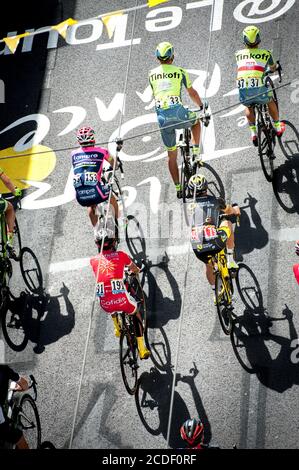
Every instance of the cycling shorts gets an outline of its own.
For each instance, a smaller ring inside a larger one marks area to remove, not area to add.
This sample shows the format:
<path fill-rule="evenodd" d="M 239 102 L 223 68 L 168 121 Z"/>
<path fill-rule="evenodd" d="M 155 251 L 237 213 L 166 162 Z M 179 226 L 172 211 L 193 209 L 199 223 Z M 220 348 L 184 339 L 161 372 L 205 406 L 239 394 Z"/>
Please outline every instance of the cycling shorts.
<path fill-rule="evenodd" d="M 248 107 L 249 107 L 255 104 L 265 104 L 269 103 L 272 99 L 273 98 L 273 94 L 272 90 L 269 90 L 269 88 L 265 86 L 260 86 L 262 87 L 248 88 L 243 88 L 239 89 L 239 99 L 241 103 Z M 261 96 L 256 96 L 256 95 L 260 95 Z M 246 103 L 243 102 L 246 101 Z"/>
<path fill-rule="evenodd" d="M 136 300 L 126 291 L 126 292 L 120 294 L 116 294 L 106 295 L 102 298 L 100 298 L 100 304 L 103 310 L 108 314 L 112 314 L 118 312 L 123 312 L 130 315 L 136 313 L 138 304 Z"/>
<path fill-rule="evenodd" d="M 21 438 L 23 434 L 21 430 L 14 427 L 11 422 L 7 421 L 3 422 L 5 423 L 0 424 L 0 440 L 13 444 L 16 444 Z"/>
<path fill-rule="evenodd" d="M 197 123 L 198 121 L 196 113 L 190 111 L 179 104 L 180 105 L 174 105 L 166 109 L 156 108 L 157 117 L 160 128 L 162 139 L 164 144 L 168 150 L 176 150 L 176 134 L 175 129 L 179 129 L 191 127 Z M 188 121 L 186 120 L 190 121 L 185 123 L 182 121 Z M 163 128 L 168 127 L 167 130 Z"/>
<path fill-rule="evenodd" d="M 88 207 L 99 204 L 103 202 L 108 200 L 109 196 L 110 187 L 107 185 L 102 185 L 98 184 L 93 187 L 83 187 L 76 190 L 76 197 L 77 201 L 81 206 Z"/>
<path fill-rule="evenodd" d="M 8 201 L 3 198 L 0 198 L 0 214 L 3 214 L 7 209 L 8 205 Z"/>
<path fill-rule="evenodd" d="M 223 226 L 217 229 L 217 233 L 218 237 L 208 242 L 204 242 L 202 245 L 198 245 L 195 249 L 193 245 L 193 251 L 197 258 L 206 264 L 208 264 L 210 256 L 218 253 L 224 249 L 226 245 L 227 240 L 231 234 L 230 228 Z"/>

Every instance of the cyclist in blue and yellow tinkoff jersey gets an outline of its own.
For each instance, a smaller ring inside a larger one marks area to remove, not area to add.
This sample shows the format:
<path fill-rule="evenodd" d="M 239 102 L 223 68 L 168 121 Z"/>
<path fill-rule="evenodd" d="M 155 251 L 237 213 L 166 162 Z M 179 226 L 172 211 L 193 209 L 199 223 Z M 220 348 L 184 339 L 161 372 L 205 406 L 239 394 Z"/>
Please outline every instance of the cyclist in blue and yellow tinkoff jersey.
<path fill-rule="evenodd" d="M 198 107 L 202 107 L 203 104 L 197 92 L 193 87 L 186 69 L 173 65 L 174 55 L 174 50 L 172 45 L 168 42 L 162 42 L 157 47 L 156 52 L 156 56 L 160 63 L 160 65 L 149 72 L 149 81 L 155 100 L 155 108 L 163 142 L 168 152 L 168 164 L 169 170 L 175 185 L 178 197 L 182 198 L 182 190 L 180 182 L 177 161 L 176 134 L 175 129 L 179 129 L 191 127 L 193 140 L 193 156 L 198 162 L 200 159 L 200 151 L 199 147 L 201 127 L 195 113 L 182 106 L 181 95 L 183 85 L 191 98 Z"/>
<path fill-rule="evenodd" d="M 274 61 L 272 54 L 270 50 L 257 48 L 261 41 L 259 29 L 255 26 L 248 26 L 243 31 L 243 40 L 246 48 L 238 51 L 235 53 L 238 70 L 237 75 L 237 85 L 239 89 L 239 97 L 240 101 L 245 107 L 245 112 L 251 132 L 252 143 L 256 146 L 258 145 L 257 139 L 254 110 L 252 106 L 255 104 L 267 104 L 271 116 L 274 122 L 275 129 L 278 136 L 281 136 L 284 131 L 283 123 L 280 122 L 278 109 L 273 99 L 273 93 L 265 86 L 264 82 L 265 74 L 268 68 L 273 72 L 277 69 L 277 65 Z"/>

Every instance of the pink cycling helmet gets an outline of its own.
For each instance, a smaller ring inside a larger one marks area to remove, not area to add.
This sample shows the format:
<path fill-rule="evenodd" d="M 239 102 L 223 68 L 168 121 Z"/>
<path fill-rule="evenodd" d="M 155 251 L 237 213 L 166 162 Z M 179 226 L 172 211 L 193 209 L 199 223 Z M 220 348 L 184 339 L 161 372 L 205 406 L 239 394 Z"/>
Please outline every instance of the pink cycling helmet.
<path fill-rule="evenodd" d="M 95 143 L 95 132 L 93 128 L 88 126 L 83 126 L 85 127 L 81 127 L 77 132 L 76 135 L 78 142 L 81 146 L 87 146 Z"/>

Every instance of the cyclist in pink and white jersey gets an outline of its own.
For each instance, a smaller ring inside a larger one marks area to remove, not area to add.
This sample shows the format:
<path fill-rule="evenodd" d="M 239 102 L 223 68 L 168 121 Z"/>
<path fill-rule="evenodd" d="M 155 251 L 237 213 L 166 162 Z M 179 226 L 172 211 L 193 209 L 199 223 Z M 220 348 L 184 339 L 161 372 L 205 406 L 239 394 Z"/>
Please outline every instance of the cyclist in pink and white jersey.
<path fill-rule="evenodd" d="M 73 182 L 76 193 L 76 198 L 80 205 L 88 208 L 88 212 L 91 222 L 94 227 L 97 223 L 98 219 L 96 212 L 96 205 L 108 200 L 110 188 L 107 184 L 102 183 L 101 176 L 105 159 L 114 167 L 114 159 L 106 149 L 95 146 L 95 132 L 93 128 L 89 127 L 82 127 L 77 132 L 77 138 L 80 148 L 72 151 L 72 162 L 74 174 Z M 115 197 L 111 194 L 111 204 L 114 210 L 115 219 L 117 220 L 118 216 L 118 205 Z"/>

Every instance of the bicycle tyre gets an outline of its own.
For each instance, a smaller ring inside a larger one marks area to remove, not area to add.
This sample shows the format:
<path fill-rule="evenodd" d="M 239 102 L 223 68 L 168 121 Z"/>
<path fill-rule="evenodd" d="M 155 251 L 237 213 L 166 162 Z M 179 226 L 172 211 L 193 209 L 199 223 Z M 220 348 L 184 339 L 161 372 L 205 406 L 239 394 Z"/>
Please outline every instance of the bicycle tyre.
<path fill-rule="evenodd" d="M 138 366 L 136 357 L 137 353 L 137 348 L 135 344 L 136 340 L 135 338 L 133 339 L 131 334 L 128 329 L 121 331 L 120 342 L 119 356 L 120 360 L 120 365 L 122 377 L 125 387 L 127 391 L 130 395 L 135 395 L 137 389 L 138 381 L 138 375 L 137 370 Z M 131 375 L 132 385 L 130 382 L 129 377 L 129 373 Z M 126 370 L 125 366 L 128 366 L 128 373 Z"/>
<path fill-rule="evenodd" d="M 40 446 L 39 448 L 42 449 L 56 449 L 56 447 L 49 441 L 43 441 Z"/>
<path fill-rule="evenodd" d="M 279 106 L 276 92 L 275 87 L 273 81 L 270 76 L 267 76 L 265 80 L 265 86 L 268 86 L 267 84 L 269 83 L 269 87 L 271 88 L 273 95 L 273 100 L 275 103 L 277 107 L 279 113 Z"/>
<path fill-rule="evenodd" d="M 32 397 L 28 394 L 25 394 L 21 399 L 17 419 L 20 426 L 23 432 L 25 438 L 30 448 L 35 449 L 40 448 L 41 442 L 41 425 L 39 416 L 36 404 Z M 26 422 L 26 420 L 20 416 L 23 410 L 24 415 L 26 415 L 23 409 L 26 403 L 32 408 L 35 419 L 36 427 L 37 431 L 36 432 L 36 440 L 34 439 L 35 446 L 32 446 L 32 441 L 33 440 L 29 441 L 28 436 L 28 432 L 27 432 L 30 428 Z M 27 430 L 26 428 L 27 425 Z"/>
<path fill-rule="evenodd" d="M 270 158 L 269 155 L 273 155 L 273 145 L 272 140 L 267 129 L 263 120 L 258 123 L 258 151 L 260 159 L 263 172 L 265 177 L 268 182 L 272 182 L 273 178 L 274 169 L 273 158 Z"/>
<path fill-rule="evenodd" d="M 24 247 L 21 251 L 20 260 L 20 267 L 22 276 L 25 283 L 28 289 L 33 293 L 37 293 L 41 292 L 43 285 L 43 277 L 40 265 L 36 256 L 32 250 L 28 247 Z M 36 267 L 33 269 L 26 269 L 25 260 L 26 255 L 31 256 L 34 263 Z M 29 273 L 35 271 L 34 279 Z"/>
<path fill-rule="evenodd" d="M 219 273 L 217 273 L 216 276 L 215 288 L 216 302 L 217 313 L 219 318 L 222 329 L 225 335 L 230 335 L 231 331 L 232 331 L 233 323 L 231 311 L 231 307 L 228 302 L 227 295 L 224 286 L 223 280 Z M 219 294 L 223 291 L 222 297 L 221 299 Z M 226 320 L 224 319 L 226 315 Z"/>
<path fill-rule="evenodd" d="M 295 135 L 298 148 L 299 149 L 299 133 L 295 126 L 289 121 L 285 120 L 280 121 L 283 122 L 286 126 L 286 130 L 288 126 L 290 128 L 291 128 Z M 289 155 L 286 151 L 286 149 L 284 145 L 283 144 L 283 140 L 284 134 L 280 137 L 278 137 L 278 140 L 280 148 L 285 158 L 290 159 L 294 157 L 294 155 L 294 154 Z M 298 152 L 295 156 L 299 155 L 299 150 L 298 151 Z"/>

